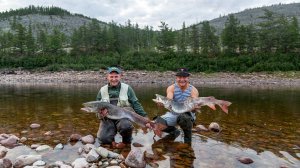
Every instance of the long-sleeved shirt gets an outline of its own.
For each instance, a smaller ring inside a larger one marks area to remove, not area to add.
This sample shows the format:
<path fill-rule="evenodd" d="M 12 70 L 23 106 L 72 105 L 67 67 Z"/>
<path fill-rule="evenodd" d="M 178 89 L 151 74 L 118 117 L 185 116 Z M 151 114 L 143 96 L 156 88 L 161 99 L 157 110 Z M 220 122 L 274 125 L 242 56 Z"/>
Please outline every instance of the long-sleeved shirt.
<path fill-rule="evenodd" d="M 127 94 L 128 96 L 128 100 L 135 112 L 140 115 L 145 117 L 147 114 L 144 110 L 142 106 L 138 100 L 133 89 L 129 85 Z M 121 83 L 120 83 L 116 86 L 110 86 L 108 83 L 108 90 L 109 98 L 118 98 L 120 93 L 121 85 Z M 100 89 L 97 95 L 96 100 L 100 101 L 102 98 L 101 92 Z"/>

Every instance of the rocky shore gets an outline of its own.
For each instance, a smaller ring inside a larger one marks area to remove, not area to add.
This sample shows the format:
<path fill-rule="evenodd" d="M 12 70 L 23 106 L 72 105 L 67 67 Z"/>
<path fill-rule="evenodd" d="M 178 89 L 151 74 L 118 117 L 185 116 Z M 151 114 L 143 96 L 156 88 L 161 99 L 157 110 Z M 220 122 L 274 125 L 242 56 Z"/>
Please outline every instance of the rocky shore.
<path fill-rule="evenodd" d="M 285 72 L 263 73 L 209 73 L 211 74 L 203 73 L 192 73 L 190 78 L 191 82 L 195 85 L 215 85 L 230 86 L 234 85 L 249 86 L 285 86 L 300 87 L 300 71 L 294 72 Z M 0 84 L 97 84 L 106 82 L 105 78 L 106 74 L 106 70 L 92 71 L 74 71 L 52 72 L 36 72 L 13 70 L 2 70 L 0 73 Z M 125 71 L 123 75 L 123 81 L 129 83 L 153 84 L 166 85 L 173 82 L 174 78 L 175 72 L 170 71 L 164 72 L 150 71 Z"/>

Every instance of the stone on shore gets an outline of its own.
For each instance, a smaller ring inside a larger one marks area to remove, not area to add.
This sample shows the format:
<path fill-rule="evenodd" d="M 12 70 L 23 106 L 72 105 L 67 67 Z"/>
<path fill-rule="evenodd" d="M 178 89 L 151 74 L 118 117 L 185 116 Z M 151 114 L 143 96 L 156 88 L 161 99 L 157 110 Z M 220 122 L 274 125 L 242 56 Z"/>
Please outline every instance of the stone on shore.
<path fill-rule="evenodd" d="M 38 147 L 35 149 L 37 152 L 43 152 L 52 150 L 52 147 L 51 147 L 47 145 L 42 145 Z"/>
<path fill-rule="evenodd" d="M 17 146 L 18 144 L 19 138 L 14 135 L 8 135 L 10 136 L 5 139 L 2 139 L 0 142 L 0 144 L 6 147 L 12 148 L 13 147 Z"/>
<path fill-rule="evenodd" d="M 88 144 L 93 144 L 95 141 L 94 137 L 92 135 L 88 135 L 83 137 L 82 136 L 81 140 L 83 143 Z"/>
<path fill-rule="evenodd" d="M 72 164 L 73 168 L 88 168 L 89 167 L 89 163 L 87 162 L 85 158 L 77 158 Z"/>
<path fill-rule="evenodd" d="M 199 132 L 204 131 L 208 131 L 208 129 L 203 125 L 200 124 L 196 126 L 195 129 Z"/>
<path fill-rule="evenodd" d="M 15 168 L 19 168 L 24 167 L 30 165 L 31 165 L 35 162 L 39 160 L 42 160 L 42 156 L 40 155 L 21 155 L 17 157 L 13 165 Z"/>
<path fill-rule="evenodd" d="M 5 146 L 0 146 L 0 159 L 4 158 L 8 151 L 7 148 L 3 147 Z M 1 167 L 1 166 L 0 165 L 0 167 Z"/>
<path fill-rule="evenodd" d="M 80 140 L 82 136 L 78 134 L 73 134 L 70 136 L 70 140 L 68 141 L 75 142 L 76 142 Z"/>
<path fill-rule="evenodd" d="M 125 164 L 130 167 L 138 168 L 142 168 L 146 166 L 146 163 L 144 157 L 144 151 L 140 148 L 133 147 L 129 153 L 125 160 Z"/>
<path fill-rule="evenodd" d="M 4 159 L 0 159 L 0 168 L 11 168 L 12 167 L 12 163 L 11 160 L 10 160 L 6 158 L 2 158 Z"/>

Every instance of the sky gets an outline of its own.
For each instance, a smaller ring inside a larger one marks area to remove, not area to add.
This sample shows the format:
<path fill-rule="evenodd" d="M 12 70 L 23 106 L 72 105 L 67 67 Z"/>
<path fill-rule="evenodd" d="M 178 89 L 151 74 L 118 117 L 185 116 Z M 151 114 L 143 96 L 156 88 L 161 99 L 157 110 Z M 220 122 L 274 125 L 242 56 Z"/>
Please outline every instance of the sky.
<path fill-rule="evenodd" d="M 235 13 L 240 12 L 246 9 L 272 5 L 273 4 L 278 4 L 299 3 L 300 0 L 83 0 L 8 0 L 0 0 L 0 12 L 7 11 L 11 9 L 15 9 L 27 7 L 30 5 L 41 6 L 56 6 L 67 10 L 72 13 L 77 13 L 106 22 L 114 21 L 116 23 L 124 25 L 130 20 L 131 23 L 138 24 L 140 28 L 144 28 L 146 25 L 151 26 L 157 31 L 161 22 L 165 22 L 170 28 L 178 30 L 182 27 L 184 21 L 186 26 L 188 26 L 206 20 L 211 20 L 220 16 L 227 15 L 231 13 Z"/>

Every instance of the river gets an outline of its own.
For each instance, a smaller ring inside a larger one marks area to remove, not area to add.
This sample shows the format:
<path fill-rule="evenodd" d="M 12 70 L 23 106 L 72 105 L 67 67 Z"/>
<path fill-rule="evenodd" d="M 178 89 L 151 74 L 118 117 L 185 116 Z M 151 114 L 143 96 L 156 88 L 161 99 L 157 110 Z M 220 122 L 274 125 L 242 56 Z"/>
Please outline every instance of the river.
<path fill-rule="evenodd" d="M 153 136 L 153 132 L 144 133 L 140 128 L 136 127 L 133 137 L 133 141 L 144 145 L 147 151 L 161 156 L 157 163 L 162 167 L 250 167 L 239 162 L 238 157 L 250 157 L 254 162 L 249 166 L 254 167 L 300 167 L 300 88 L 289 87 L 279 88 L 274 87 L 254 88 L 246 86 L 221 87 L 217 86 L 196 86 L 201 96 L 213 96 L 218 99 L 224 99 L 232 102 L 227 115 L 219 109 L 213 111 L 205 107 L 201 109 L 202 113 L 197 113 L 196 124 L 201 124 L 207 127 L 212 122 L 218 122 L 222 129 L 221 133 L 207 132 L 193 133 L 192 149 L 182 145 L 183 138 L 182 133 L 174 140 L 168 140 Z M 57 142 L 65 143 L 67 149 L 76 146 L 68 142 L 69 136 L 74 133 L 85 135 L 91 134 L 96 137 L 99 122 L 94 114 L 88 114 L 80 111 L 83 102 L 94 100 L 99 89 L 99 85 L 0 85 L 0 133 L 9 133 L 21 137 L 27 137 L 25 144 L 29 146 L 35 143 L 43 143 L 55 146 Z M 141 103 L 151 118 L 155 116 L 164 114 L 166 110 L 157 107 L 152 100 L 156 93 L 165 95 L 165 85 L 132 85 Z M 39 123 L 42 127 L 33 130 L 28 126 L 33 123 Z M 55 136 L 44 136 L 47 131 L 53 132 Z M 68 160 L 70 156 L 58 156 L 62 159 Z M 52 161 L 49 157 L 44 160 Z M 8 157 L 15 156 L 11 153 Z M 18 153 L 18 149 L 13 152 Z M 121 138 L 116 137 L 117 141 Z"/>

